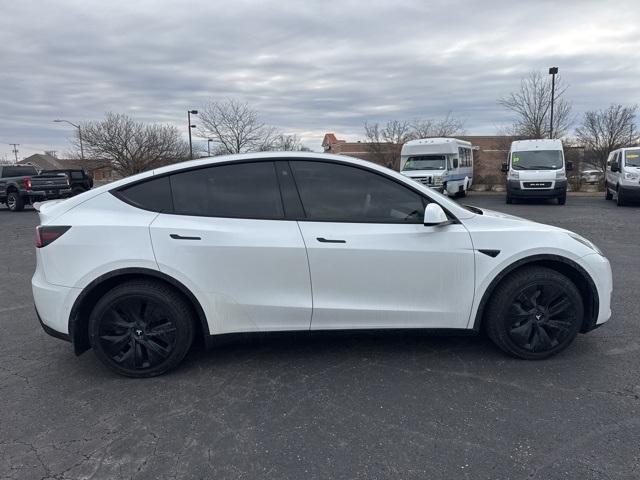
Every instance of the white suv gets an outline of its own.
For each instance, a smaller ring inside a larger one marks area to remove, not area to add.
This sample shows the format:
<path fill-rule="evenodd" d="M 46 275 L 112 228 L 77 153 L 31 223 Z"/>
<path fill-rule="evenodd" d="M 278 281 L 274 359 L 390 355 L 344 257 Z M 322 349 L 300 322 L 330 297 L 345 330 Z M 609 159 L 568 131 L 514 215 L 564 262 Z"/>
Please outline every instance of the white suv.
<path fill-rule="evenodd" d="M 578 333 L 591 330 L 609 319 L 612 284 L 610 264 L 593 243 L 569 231 L 486 210 L 462 206 L 396 172 L 365 161 L 335 155 L 273 152 L 211 158 L 176 164 L 130 177 L 65 200 L 38 204 L 41 222 L 37 230 L 37 268 L 32 282 L 36 308 L 46 332 L 71 341 L 78 354 L 92 347 L 101 361 L 120 374 L 139 377 L 157 375 L 179 364 L 196 338 L 210 346 L 212 336 L 237 332 L 350 329 L 448 329 L 452 331 L 479 331 L 482 327 L 501 349 L 520 358 L 541 359 L 565 349 Z"/>

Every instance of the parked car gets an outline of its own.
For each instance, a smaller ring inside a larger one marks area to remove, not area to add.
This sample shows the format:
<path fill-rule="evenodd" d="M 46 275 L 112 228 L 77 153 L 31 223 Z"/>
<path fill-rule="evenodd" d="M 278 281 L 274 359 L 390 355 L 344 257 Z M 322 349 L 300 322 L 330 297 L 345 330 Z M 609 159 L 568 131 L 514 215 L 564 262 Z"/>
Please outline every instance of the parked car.
<path fill-rule="evenodd" d="M 405 175 L 427 186 L 452 196 L 465 197 L 473 182 L 473 150 L 470 142 L 451 138 L 429 138 L 425 139 L 418 139 L 407 142 L 403 145 L 401 153 L 400 172 Z"/>
<path fill-rule="evenodd" d="M 537 139 L 535 140 L 524 140 L 512 142 L 509 154 L 508 162 L 503 164 L 502 171 L 507 173 L 506 203 L 511 204 L 514 199 L 525 198 L 548 198 L 557 199 L 559 205 L 564 205 L 566 201 L 567 183 L 567 171 L 573 168 L 572 162 L 565 162 L 562 144 L 561 140 L 545 139 Z"/>
<path fill-rule="evenodd" d="M 462 332 L 485 331 L 503 351 L 523 359 L 543 359 L 564 350 L 580 332 L 588 332 L 609 320 L 612 279 L 609 262 L 592 242 L 570 231 L 479 208 L 461 206 L 445 196 L 396 172 L 369 162 L 343 156 L 296 152 L 264 152 L 196 160 L 163 167 L 102 186 L 67 200 L 38 205 L 41 225 L 37 227 L 36 246 L 37 267 L 32 282 L 36 309 L 46 332 L 72 342 L 77 354 L 92 347 L 98 358 L 117 373 L 137 377 L 158 375 L 178 365 L 196 338 L 211 346 L 212 336 L 237 332 L 304 331 L 355 329 L 445 329 Z"/>
<path fill-rule="evenodd" d="M 630 148 L 622 148 L 611 152 L 608 158 L 605 180 L 605 198 L 609 200 L 613 199 L 614 195 L 618 206 L 623 206 L 631 200 L 640 200 L 640 147 L 632 147 Z"/>
<path fill-rule="evenodd" d="M 44 170 L 39 173 L 44 174 L 63 174 L 67 175 L 73 195 L 76 195 L 85 191 L 90 190 L 93 186 L 93 178 L 82 169 L 58 169 L 56 170 Z"/>
<path fill-rule="evenodd" d="M 5 203 L 11 211 L 19 211 L 23 210 L 24 206 L 34 202 L 67 197 L 71 194 L 71 190 L 67 176 L 63 174 L 39 174 L 34 166 L 8 165 L 0 166 L 0 203 Z"/>
<path fill-rule="evenodd" d="M 603 177 L 603 173 L 601 170 L 593 169 L 586 170 L 582 170 L 580 178 L 582 183 L 595 184 L 599 183 Z"/>

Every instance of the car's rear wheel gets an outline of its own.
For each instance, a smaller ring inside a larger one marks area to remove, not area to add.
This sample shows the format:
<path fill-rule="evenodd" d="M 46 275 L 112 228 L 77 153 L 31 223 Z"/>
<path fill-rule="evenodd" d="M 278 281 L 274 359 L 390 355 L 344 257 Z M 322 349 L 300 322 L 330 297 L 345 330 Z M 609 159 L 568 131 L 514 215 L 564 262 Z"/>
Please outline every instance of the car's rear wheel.
<path fill-rule="evenodd" d="M 524 267 L 505 278 L 498 286 L 492 296 L 485 317 L 485 329 L 496 345 L 506 352 L 518 358 L 535 360 L 549 357 L 565 349 L 575 338 L 581 327 L 584 311 L 581 295 L 572 281 L 557 271 L 543 267 Z"/>
<path fill-rule="evenodd" d="M 561 196 L 557 198 L 559 206 L 560 205 L 565 205 L 566 203 L 566 194 Z"/>
<path fill-rule="evenodd" d="M 22 211 L 24 208 L 24 201 L 22 197 L 16 192 L 9 192 L 7 196 L 7 207 L 12 211 Z"/>
<path fill-rule="evenodd" d="M 152 280 L 133 280 L 124 283 L 107 292 L 97 303 L 89 318 L 89 336 L 90 342 L 98 358 L 108 367 L 120 374 L 132 377 L 150 377 L 162 374 L 178 365 L 186 355 L 192 343 L 194 334 L 194 322 L 192 310 L 182 296 L 168 286 Z"/>

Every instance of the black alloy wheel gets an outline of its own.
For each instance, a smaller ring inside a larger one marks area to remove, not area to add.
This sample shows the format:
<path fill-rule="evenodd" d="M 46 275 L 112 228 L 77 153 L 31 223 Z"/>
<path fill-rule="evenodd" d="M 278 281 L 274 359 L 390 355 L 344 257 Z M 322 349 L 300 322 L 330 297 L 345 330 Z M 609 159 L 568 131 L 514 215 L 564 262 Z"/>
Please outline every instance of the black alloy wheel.
<path fill-rule="evenodd" d="M 521 268 L 504 278 L 494 291 L 484 315 L 484 326 L 490 338 L 504 351 L 519 358 L 528 359 L 543 359 L 562 351 L 575 339 L 583 321 L 584 309 L 582 296 L 573 282 L 561 273 L 546 267 L 531 266 Z"/>
<path fill-rule="evenodd" d="M 193 313 L 183 297 L 166 285 L 152 281 L 141 280 L 127 282 L 108 292 L 98 302 L 91 315 L 89 327 L 90 341 L 99 359 L 106 365 L 120 374 L 135 377 L 148 377 L 161 374 L 176 366 L 184 357 L 190 348 L 193 338 Z"/>
<path fill-rule="evenodd" d="M 553 284 L 549 283 L 532 285 L 514 298 L 509 310 L 509 335 L 514 343 L 525 350 L 532 352 L 540 352 L 552 349 L 563 342 L 571 333 L 572 325 L 575 321 L 575 306 L 567 293 Z"/>

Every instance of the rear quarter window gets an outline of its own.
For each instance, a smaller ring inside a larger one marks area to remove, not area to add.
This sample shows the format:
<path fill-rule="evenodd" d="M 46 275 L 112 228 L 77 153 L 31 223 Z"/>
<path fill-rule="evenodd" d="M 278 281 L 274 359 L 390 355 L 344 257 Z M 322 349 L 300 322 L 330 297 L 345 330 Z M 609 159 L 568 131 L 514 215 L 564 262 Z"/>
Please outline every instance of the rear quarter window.
<path fill-rule="evenodd" d="M 135 207 L 156 212 L 173 212 L 173 204 L 169 179 L 170 178 L 166 176 L 143 181 L 130 186 L 126 186 L 111 193 L 121 200 Z"/>

